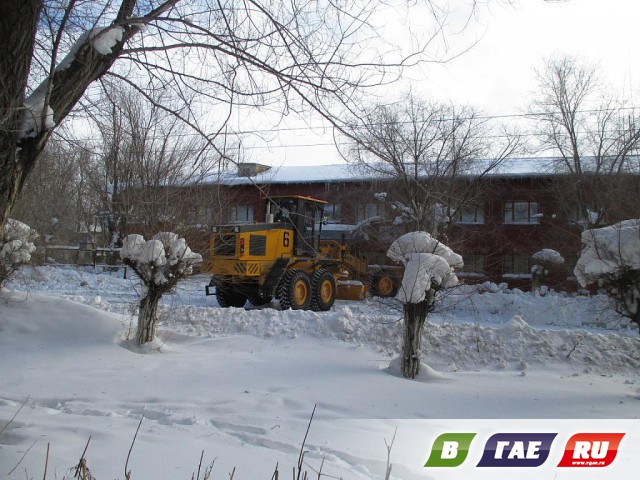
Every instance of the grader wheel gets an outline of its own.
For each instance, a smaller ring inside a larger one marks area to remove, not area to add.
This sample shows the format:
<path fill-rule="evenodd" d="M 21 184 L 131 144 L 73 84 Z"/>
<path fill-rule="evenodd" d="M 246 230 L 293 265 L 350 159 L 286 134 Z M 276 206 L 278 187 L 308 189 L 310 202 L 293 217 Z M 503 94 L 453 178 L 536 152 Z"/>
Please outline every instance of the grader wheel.
<path fill-rule="evenodd" d="M 297 310 L 304 310 L 308 309 L 311 301 L 311 283 L 309 277 L 303 270 L 293 269 L 285 273 L 278 287 L 278 295 L 280 299 L 280 305 L 282 310 L 290 309 Z"/>
<path fill-rule="evenodd" d="M 269 304 L 272 300 L 272 296 L 268 295 L 264 295 L 256 294 L 257 295 L 252 295 L 248 297 L 249 302 L 254 306 L 263 306 Z"/>
<path fill-rule="evenodd" d="M 244 307 L 247 300 L 246 296 L 241 293 L 237 292 L 232 285 L 217 285 L 215 295 L 216 295 L 216 299 L 219 305 L 224 308 L 233 307 L 240 308 Z"/>
<path fill-rule="evenodd" d="M 312 275 L 311 280 L 312 293 L 311 302 L 311 310 L 316 311 L 328 311 L 333 305 L 336 298 L 336 284 L 333 275 L 327 270 L 322 269 L 317 271 Z"/>
<path fill-rule="evenodd" d="M 395 295 L 397 291 L 397 289 L 392 278 L 385 274 L 374 277 L 372 284 L 372 291 L 373 295 L 381 297 L 391 297 Z"/>

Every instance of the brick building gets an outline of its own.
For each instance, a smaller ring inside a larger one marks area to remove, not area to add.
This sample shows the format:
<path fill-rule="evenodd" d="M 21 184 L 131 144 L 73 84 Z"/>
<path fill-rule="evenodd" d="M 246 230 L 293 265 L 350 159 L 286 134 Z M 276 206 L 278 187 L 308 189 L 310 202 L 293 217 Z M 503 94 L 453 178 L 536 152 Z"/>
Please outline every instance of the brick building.
<path fill-rule="evenodd" d="M 491 281 L 527 289 L 531 287 L 531 266 L 536 263 L 531 256 L 544 248 L 556 250 L 565 258 L 565 265 L 546 265 L 549 271 L 546 284 L 552 288 L 570 290 L 578 288 L 571 271 L 580 253 L 581 220 L 569 199 L 562 194 L 574 180 L 549 168 L 551 158 L 508 159 L 501 168 L 475 181 L 476 193 L 472 202 L 457 212 L 446 227 L 445 237 L 448 244 L 463 256 L 465 267 L 460 276 L 468 282 Z M 303 166 L 286 166 L 271 168 L 257 164 L 241 164 L 235 172 L 224 172 L 203 182 L 225 191 L 225 209 L 218 214 L 223 223 L 241 223 L 262 222 L 265 218 L 265 200 L 266 196 L 303 195 L 327 201 L 325 212 L 328 230 L 337 224 L 358 224 L 376 218 L 367 228 L 366 242 L 361 243 L 372 263 L 385 262 L 384 253 L 392 240 L 405 232 L 407 227 L 396 221 L 397 213 L 391 206 L 395 185 L 393 179 L 359 171 L 347 165 Z M 605 215 L 607 222 L 612 223 L 623 218 L 640 217 L 640 206 L 630 200 L 640 194 L 640 176 L 633 175 L 628 178 L 624 193 L 618 200 L 613 197 Z"/>

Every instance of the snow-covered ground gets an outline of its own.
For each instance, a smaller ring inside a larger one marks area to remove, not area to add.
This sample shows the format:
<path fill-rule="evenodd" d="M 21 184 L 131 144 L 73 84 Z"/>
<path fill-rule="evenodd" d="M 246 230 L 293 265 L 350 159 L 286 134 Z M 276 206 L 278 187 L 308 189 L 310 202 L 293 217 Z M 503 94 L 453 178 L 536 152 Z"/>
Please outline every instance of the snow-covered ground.
<path fill-rule="evenodd" d="M 435 478 L 423 469 L 433 438 L 406 439 L 429 426 L 462 432 L 473 427 L 459 419 L 504 419 L 474 421 L 478 425 L 527 429 L 532 425 L 559 425 L 562 421 L 523 419 L 627 419 L 619 424 L 630 425 L 628 458 L 640 455 L 638 416 L 640 412 L 640 342 L 637 331 L 608 308 L 605 299 L 550 294 L 542 297 L 516 291 L 483 293 L 464 285 L 447 298 L 425 329 L 422 375 L 415 382 L 400 378 L 394 364 L 401 340 L 401 313 L 395 301 L 337 302 L 330 312 L 280 311 L 276 308 L 223 309 L 203 293 L 207 277 L 193 276 L 163 300 L 157 342 L 138 350 L 129 339 L 136 322 L 135 308 L 139 286 L 135 279 L 123 279 L 123 271 L 108 272 L 60 267 L 32 267 L 20 270 L 0 295 L 0 476 L 17 479 L 42 477 L 49 444 L 48 478 L 62 478 L 79 459 L 88 439 L 87 464 L 98 480 L 124 478 L 127 455 L 140 418 L 144 417 L 127 465 L 134 479 L 187 479 L 197 470 L 202 450 L 206 465 L 215 459 L 213 478 L 227 478 L 236 466 L 235 479 L 271 478 L 276 466 L 287 479 L 295 465 L 312 409 L 318 405 L 305 447 L 307 470 L 320 469 L 329 476 L 356 479 L 384 478 L 388 443 L 398 427 L 397 441 L 391 452 L 394 479 Z M 601 472 L 571 475 L 564 470 L 556 478 L 605 478 Z"/>

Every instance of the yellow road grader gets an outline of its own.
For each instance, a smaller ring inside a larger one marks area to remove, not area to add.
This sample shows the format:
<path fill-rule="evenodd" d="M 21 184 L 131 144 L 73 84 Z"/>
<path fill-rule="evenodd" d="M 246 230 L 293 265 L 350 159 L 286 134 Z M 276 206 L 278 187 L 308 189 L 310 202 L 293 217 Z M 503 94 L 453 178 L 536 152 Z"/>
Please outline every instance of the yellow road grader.
<path fill-rule="evenodd" d="M 302 196 L 284 196 L 267 198 L 265 223 L 229 225 L 214 227 L 210 242 L 210 257 L 201 270 L 212 275 L 210 283 L 206 288 L 206 295 L 215 295 L 221 307 L 243 307 L 247 301 L 256 306 L 267 304 L 274 298 L 278 298 L 282 309 L 325 311 L 330 309 L 336 299 L 362 300 L 373 279 L 375 288 L 392 295 L 395 280 L 387 276 L 371 278 L 368 262 L 364 255 L 341 239 L 321 238 L 324 201 Z"/>

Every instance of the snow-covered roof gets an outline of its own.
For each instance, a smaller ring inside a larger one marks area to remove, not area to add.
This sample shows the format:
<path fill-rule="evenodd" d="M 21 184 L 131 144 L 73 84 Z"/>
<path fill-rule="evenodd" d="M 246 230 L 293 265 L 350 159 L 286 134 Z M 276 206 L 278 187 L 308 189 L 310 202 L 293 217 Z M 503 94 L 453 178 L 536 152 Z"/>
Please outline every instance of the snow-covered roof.
<path fill-rule="evenodd" d="M 229 171 L 208 177 L 204 183 L 218 183 L 230 186 L 236 185 L 263 184 L 312 183 L 326 183 L 367 181 L 385 179 L 382 174 L 363 168 L 344 163 L 340 164 L 300 166 L 288 166 L 270 167 L 266 171 L 250 176 L 233 171 Z M 486 175 L 493 178 L 535 177 L 562 175 L 562 173 L 558 168 L 560 159 L 549 157 L 526 157 L 505 159 L 498 168 Z M 473 175 L 483 171 L 490 160 L 478 160 L 468 175 Z"/>
<path fill-rule="evenodd" d="M 362 180 L 372 180 L 379 177 L 372 174 L 365 174 L 355 171 L 354 167 L 346 164 L 334 164 L 330 165 L 296 166 L 289 166 L 271 167 L 266 171 L 253 176 L 240 175 L 234 172 L 228 172 L 224 173 L 219 177 L 218 176 L 208 179 L 208 181 L 216 182 L 219 178 L 219 183 L 227 185 L 266 184 L 307 183 L 317 183 L 350 182 Z"/>

